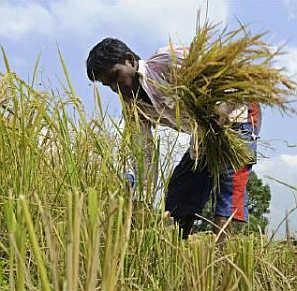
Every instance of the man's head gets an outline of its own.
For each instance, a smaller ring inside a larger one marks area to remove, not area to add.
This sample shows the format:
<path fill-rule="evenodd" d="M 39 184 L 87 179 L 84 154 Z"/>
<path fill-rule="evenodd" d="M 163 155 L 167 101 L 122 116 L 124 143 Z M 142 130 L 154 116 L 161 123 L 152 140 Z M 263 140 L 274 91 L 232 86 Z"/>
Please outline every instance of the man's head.
<path fill-rule="evenodd" d="M 87 61 L 87 72 L 88 76 L 91 81 L 99 81 L 104 85 L 109 86 L 113 91 L 117 92 L 119 87 L 124 96 L 131 97 L 135 94 L 139 86 L 137 75 L 138 63 L 139 57 L 120 40 L 111 38 L 106 38 L 93 47 L 89 54 Z"/>

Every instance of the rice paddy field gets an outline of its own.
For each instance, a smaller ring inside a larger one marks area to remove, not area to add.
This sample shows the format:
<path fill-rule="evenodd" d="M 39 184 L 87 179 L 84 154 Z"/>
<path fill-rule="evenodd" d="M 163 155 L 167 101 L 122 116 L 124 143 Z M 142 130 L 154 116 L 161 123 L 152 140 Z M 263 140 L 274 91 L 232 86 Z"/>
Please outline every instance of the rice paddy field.
<path fill-rule="evenodd" d="M 60 57 L 65 74 L 65 87 L 58 93 L 54 90 L 35 90 L 37 64 L 31 83 L 24 82 L 11 71 L 6 57 L 6 72 L 2 72 L 0 79 L 0 102 L 1 106 L 0 131 L 0 290 L 69 290 L 106 290 L 189 290 L 193 291 L 222 290 L 297 290 L 297 249 L 291 244 L 269 241 L 268 237 L 257 235 L 231 235 L 222 245 L 217 237 L 210 233 L 193 234 L 187 241 L 179 239 L 177 229 L 170 219 L 164 218 L 162 198 L 158 200 L 157 195 L 163 197 L 172 167 L 170 153 L 174 145 L 169 146 L 167 155 L 161 160 L 157 141 L 153 155 L 154 167 L 147 169 L 143 152 L 137 141 L 137 128 L 127 128 L 123 131 L 102 109 L 98 92 L 93 88 L 97 103 L 96 118 L 88 119 L 71 83 L 64 62 Z M 138 182 L 135 189 L 130 188 L 125 178 L 126 167 L 134 156 L 138 167 Z M 144 187 L 144 174 L 148 187 Z"/>

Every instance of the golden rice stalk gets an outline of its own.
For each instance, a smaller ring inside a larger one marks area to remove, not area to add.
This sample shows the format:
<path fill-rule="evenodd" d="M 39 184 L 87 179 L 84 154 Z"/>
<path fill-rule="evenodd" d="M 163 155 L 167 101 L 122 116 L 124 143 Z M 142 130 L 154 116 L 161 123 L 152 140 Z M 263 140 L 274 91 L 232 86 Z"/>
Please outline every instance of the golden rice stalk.
<path fill-rule="evenodd" d="M 233 129 L 231 124 L 222 124 L 218 122 L 220 115 L 217 105 L 224 104 L 230 105 L 236 108 L 253 103 L 279 108 L 282 112 L 286 113 L 294 111 L 287 99 L 296 87 L 295 83 L 279 69 L 273 67 L 272 62 L 280 53 L 263 41 L 264 34 L 253 35 L 247 32 L 244 26 L 228 33 L 224 32 L 220 34 L 216 31 L 216 26 L 206 23 L 197 33 L 192 42 L 188 53 L 186 53 L 183 62 L 172 66 L 169 78 L 170 82 L 164 85 L 157 84 L 158 88 L 167 96 L 171 97 L 176 102 L 183 117 L 182 123 L 188 123 L 195 140 L 193 142 L 199 154 L 196 159 L 196 165 L 200 166 L 207 165 L 211 175 L 217 182 L 220 175 L 230 166 L 237 170 L 251 161 L 251 154 L 242 139 L 239 138 L 238 133 Z M 173 64 L 176 59 L 172 48 L 172 56 Z"/>

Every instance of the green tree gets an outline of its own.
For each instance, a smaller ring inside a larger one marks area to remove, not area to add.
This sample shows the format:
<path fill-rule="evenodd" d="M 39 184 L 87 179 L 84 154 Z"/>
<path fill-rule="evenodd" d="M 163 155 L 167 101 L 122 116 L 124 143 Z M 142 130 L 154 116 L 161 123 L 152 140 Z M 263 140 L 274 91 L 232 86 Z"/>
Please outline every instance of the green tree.
<path fill-rule="evenodd" d="M 254 170 L 250 175 L 247 187 L 248 197 L 249 219 L 248 229 L 251 231 L 258 232 L 260 227 L 262 233 L 264 233 L 266 228 L 268 224 L 268 219 L 264 216 L 269 213 L 269 209 L 271 198 L 271 193 L 269 185 L 264 185 L 262 179 L 258 178 Z"/>

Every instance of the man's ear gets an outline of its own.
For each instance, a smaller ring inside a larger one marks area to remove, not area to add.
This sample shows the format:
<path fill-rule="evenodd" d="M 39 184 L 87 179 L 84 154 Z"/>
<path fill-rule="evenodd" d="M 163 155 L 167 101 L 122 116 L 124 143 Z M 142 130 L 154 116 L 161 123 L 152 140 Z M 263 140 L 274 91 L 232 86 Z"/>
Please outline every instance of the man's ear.
<path fill-rule="evenodd" d="M 136 60 L 134 55 L 131 53 L 126 53 L 126 60 L 131 64 L 133 68 L 137 68 L 137 60 Z"/>

